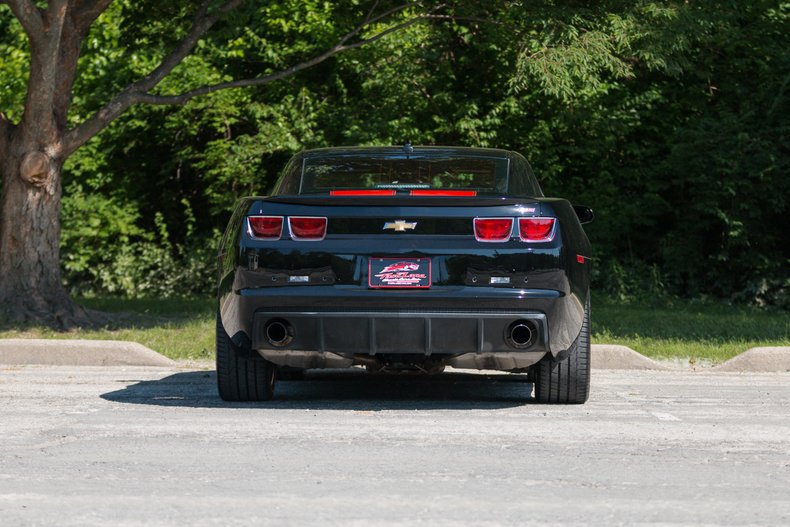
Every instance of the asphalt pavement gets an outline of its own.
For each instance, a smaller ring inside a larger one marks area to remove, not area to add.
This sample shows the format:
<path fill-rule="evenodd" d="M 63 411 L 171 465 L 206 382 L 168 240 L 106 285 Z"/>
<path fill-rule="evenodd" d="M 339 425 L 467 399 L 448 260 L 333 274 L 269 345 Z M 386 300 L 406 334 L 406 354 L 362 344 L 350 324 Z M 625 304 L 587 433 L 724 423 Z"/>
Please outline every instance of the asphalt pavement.
<path fill-rule="evenodd" d="M 170 367 L 28 366 L 0 366 L 0 523 L 4 525 L 558 525 L 790 525 L 790 373 L 722 373 L 679 371 L 594 371 L 591 401 L 581 406 L 534 405 L 524 375 L 456 373 L 436 377 L 376 376 L 358 372 L 317 372 L 304 381 L 280 382 L 276 400 L 261 404 L 227 404 L 217 399 L 214 372 Z"/>

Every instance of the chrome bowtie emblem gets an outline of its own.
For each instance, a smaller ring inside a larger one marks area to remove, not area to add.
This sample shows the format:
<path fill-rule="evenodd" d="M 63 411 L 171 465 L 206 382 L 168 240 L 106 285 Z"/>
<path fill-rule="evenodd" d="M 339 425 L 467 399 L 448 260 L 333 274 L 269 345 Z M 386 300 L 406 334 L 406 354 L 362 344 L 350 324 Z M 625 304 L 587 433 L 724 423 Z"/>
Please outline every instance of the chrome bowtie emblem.
<path fill-rule="evenodd" d="M 403 220 L 395 220 L 397 221 L 389 222 L 385 223 L 383 227 L 384 230 L 392 229 L 396 232 L 404 232 L 407 230 L 414 230 L 417 224 L 416 222 L 407 222 Z"/>

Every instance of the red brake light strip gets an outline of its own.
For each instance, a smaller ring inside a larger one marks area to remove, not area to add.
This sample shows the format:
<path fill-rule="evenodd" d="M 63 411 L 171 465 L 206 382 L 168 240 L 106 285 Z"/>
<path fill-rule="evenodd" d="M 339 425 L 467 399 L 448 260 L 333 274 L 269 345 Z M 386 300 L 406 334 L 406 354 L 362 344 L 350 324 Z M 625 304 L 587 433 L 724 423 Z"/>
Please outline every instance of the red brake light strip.
<path fill-rule="evenodd" d="M 380 190 L 377 189 L 373 190 L 330 190 L 330 196 L 394 196 L 397 192 L 394 190 Z"/>
<path fill-rule="evenodd" d="M 417 189 L 409 191 L 411 196 L 452 197 L 472 197 L 477 195 L 477 190 L 449 190 L 427 189 Z M 330 190 L 330 196 L 392 196 L 396 195 L 396 190 L 392 189 L 361 189 L 359 190 L 347 189 Z"/>
<path fill-rule="evenodd" d="M 423 190 L 414 190 L 410 191 L 410 196 L 440 196 L 445 197 L 476 196 L 478 191 L 472 190 L 443 190 L 425 189 Z"/>

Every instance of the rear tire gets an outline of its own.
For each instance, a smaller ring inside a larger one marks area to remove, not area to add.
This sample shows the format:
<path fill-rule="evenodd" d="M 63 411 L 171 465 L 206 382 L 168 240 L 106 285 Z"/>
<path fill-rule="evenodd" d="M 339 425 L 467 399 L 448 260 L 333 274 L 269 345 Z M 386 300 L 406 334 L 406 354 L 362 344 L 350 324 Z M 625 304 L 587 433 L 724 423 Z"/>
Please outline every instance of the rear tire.
<path fill-rule="evenodd" d="M 216 365 L 218 389 L 220 397 L 225 401 L 236 402 L 253 402 L 270 400 L 273 396 L 276 379 L 276 367 L 271 363 L 263 359 L 244 357 L 244 350 L 237 349 L 224 329 L 218 312 L 216 327 Z"/>
<path fill-rule="evenodd" d="M 589 396 L 590 382 L 590 340 L 589 336 L 590 326 L 590 308 L 588 300 L 585 310 L 582 327 L 579 335 L 572 345 L 569 356 L 564 360 L 556 362 L 547 357 L 533 367 L 532 373 L 534 378 L 535 392 L 535 397 L 538 402 L 550 404 L 582 404 L 586 402 Z"/>

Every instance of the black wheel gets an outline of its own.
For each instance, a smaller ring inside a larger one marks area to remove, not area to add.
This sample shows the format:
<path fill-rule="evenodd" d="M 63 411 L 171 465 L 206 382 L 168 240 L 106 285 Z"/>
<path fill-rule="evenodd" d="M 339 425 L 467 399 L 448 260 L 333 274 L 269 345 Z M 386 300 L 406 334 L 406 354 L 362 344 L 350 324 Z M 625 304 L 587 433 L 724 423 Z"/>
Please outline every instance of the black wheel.
<path fill-rule="evenodd" d="M 216 366 L 219 395 L 224 401 L 264 401 L 272 398 L 276 379 L 276 367 L 262 358 L 248 358 L 243 355 L 243 351 L 236 348 L 224 329 L 218 313 L 216 329 Z"/>
<path fill-rule="evenodd" d="M 579 335 L 572 345 L 569 356 L 562 361 L 554 362 L 549 356 L 533 367 L 532 373 L 534 378 L 535 396 L 538 402 L 553 404 L 582 404 L 588 400 L 590 385 L 590 341 L 589 334 L 590 329 L 589 310 L 589 300 L 586 306 L 582 327 Z"/>

